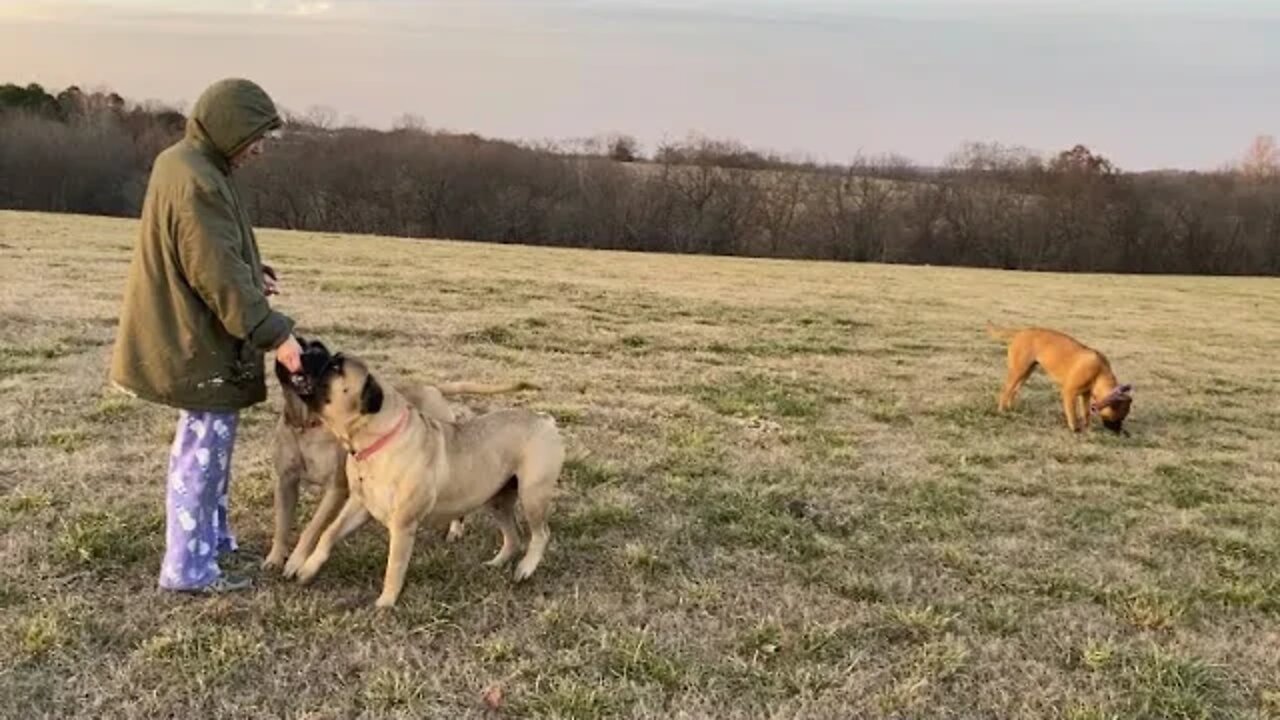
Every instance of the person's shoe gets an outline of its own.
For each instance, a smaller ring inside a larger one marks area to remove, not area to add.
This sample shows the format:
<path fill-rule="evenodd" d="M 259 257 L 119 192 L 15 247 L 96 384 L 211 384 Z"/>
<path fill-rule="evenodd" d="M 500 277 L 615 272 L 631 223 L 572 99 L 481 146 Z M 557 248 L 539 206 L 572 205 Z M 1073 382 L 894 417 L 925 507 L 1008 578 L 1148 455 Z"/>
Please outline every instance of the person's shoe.
<path fill-rule="evenodd" d="M 217 595 L 246 590 L 253 588 L 253 582 L 250 578 L 225 575 L 221 575 L 211 583 L 202 587 L 178 590 L 178 592 L 201 595 Z"/>
<path fill-rule="evenodd" d="M 264 558 L 261 554 L 244 547 L 240 547 L 234 550 L 220 554 L 219 559 L 219 563 L 228 562 L 245 567 L 259 567 Z"/>

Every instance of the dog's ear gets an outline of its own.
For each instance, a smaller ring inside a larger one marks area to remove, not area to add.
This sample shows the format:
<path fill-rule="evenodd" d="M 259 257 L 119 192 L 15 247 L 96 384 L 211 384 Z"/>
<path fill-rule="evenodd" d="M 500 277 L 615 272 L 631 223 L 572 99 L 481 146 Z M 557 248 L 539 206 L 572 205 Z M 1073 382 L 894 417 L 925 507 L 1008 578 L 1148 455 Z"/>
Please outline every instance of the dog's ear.
<path fill-rule="evenodd" d="M 1131 394 L 1133 385 L 1129 384 L 1117 386 L 1106 397 L 1092 405 L 1091 409 L 1095 412 L 1099 412 L 1104 409 L 1122 402 L 1127 403 L 1132 403 L 1132 398 Z"/>
<path fill-rule="evenodd" d="M 384 393 L 382 388 L 376 379 L 371 375 L 367 375 L 361 391 L 360 400 L 360 413 L 370 415 L 380 412 L 384 399 Z"/>

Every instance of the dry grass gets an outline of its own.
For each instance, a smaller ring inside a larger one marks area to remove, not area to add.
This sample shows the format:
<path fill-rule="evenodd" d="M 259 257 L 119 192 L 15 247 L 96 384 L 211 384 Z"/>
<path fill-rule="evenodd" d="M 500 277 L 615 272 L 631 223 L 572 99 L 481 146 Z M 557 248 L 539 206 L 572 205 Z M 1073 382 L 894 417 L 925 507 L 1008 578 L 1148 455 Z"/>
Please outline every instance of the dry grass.
<path fill-rule="evenodd" d="M 483 515 L 460 546 L 420 543 L 398 611 L 374 612 L 385 554 L 384 533 L 371 524 L 342 546 L 311 589 L 264 577 L 257 592 L 215 600 L 178 599 L 153 590 L 162 541 L 162 473 L 175 414 L 107 392 L 104 374 L 134 222 L 0 213 L 0 715 L 8 717 L 456 717 L 485 715 L 482 692 L 500 683 L 505 715 L 548 717 L 1276 717 L 1280 712 L 1280 416 L 1276 396 L 1276 280 L 1092 277 L 637 255 L 263 232 L 264 253 L 284 272 L 283 305 L 307 332 L 370 358 L 384 373 L 412 378 L 534 379 L 546 388 L 515 400 L 557 415 L 572 448 L 547 559 L 531 584 L 513 588 L 505 574 L 479 567 L 497 540 Z M 1136 393 L 1131 440 L 1067 434 L 1047 381 L 1037 376 L 1010 417 L 993 413 L 1003 354 L 981 331 L 984 319 L 1057 325 L 1104 349 Z M 278 397 L 247 413 L 234 467 L 233 522 L 244 544 L 261 552 L 269 538 L 271 479 L 267 443 Z"/>

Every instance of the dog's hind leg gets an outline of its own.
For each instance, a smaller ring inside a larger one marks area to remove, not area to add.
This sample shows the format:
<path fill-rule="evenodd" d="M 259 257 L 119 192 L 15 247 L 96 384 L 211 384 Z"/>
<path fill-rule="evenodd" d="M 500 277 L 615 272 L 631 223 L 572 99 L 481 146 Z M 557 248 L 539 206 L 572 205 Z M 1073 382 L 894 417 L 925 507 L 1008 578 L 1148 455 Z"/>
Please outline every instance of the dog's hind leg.
<path fill-rule="evenodd" d="M 514 574 L 515 581 L 520 582 L 530 577 L 541 562 L 550 538 L 550 532 L 547 519 L 550 503 L 550 492 L 539 493 L 534 497 L 528 497 L 526 493 L 521 493 L 521 502 L 524 515 L 530 529 L 530 541 L 524 556 L 518 564 Z"/>
<path fill-rule="evenodd" d="M 553 447 L 546 450 L 546 454 L 528 459 L 518 473 L 518 491 L 520 503 L 531 534 L 529 545 L 514 574 L 515 582 L 523 581 L 532 575 L 540 563 L 550 539 L 550 531 L 547 518 L 555 490 L 556 481 L 563 465 L 564 454 L 563 447 L 557 442 Z"/>
<path fill-rule="evenodd" d="M 1008 361 L 1009 366 L 1005 382 L 999 397 L 998 410 L 1005 411 L 1011 409 L 1019 390 L 1035 369 L 1036 365 L 1034 358 L 1024 358 L 1016 356 L 1011 349 Z"/>
<path fill-rule="evenodd" d="M 518 481 L 514 476 L 502 490 L 489 501 L 488 506 L 502 536 L 502 545 L 498 553 L 490 560 L 484 563 L 486 566 L 495 567 L 503 566 L 511 560 L 519 548 L 519 536 L 515 512 L 515 508 L 518 498 Z"/>

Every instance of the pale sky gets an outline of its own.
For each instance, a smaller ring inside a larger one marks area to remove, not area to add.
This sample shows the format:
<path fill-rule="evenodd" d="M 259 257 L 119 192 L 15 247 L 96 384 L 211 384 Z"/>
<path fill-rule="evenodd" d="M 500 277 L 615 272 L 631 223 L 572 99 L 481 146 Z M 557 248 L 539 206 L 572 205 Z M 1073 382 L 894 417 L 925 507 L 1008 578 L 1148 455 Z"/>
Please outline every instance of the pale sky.
<path fill-rule="evenodd" d="M 365 124 L 385 128 L 404 112 L 421 116 L 429 126 L 513 139 L 568 139 L 618 131 L 635 135 L 650 152 L 657 142 L 695 132 L 822 160 L 846 161 L 856 154 L 898 153 L 936 165 L 965 141 L 997 141 L 1050 153 L 1083 142 L 1129 170 L 1163 167 L 1210 169 L 1236 159 L 1257 133 L 1280 134 L 1280 0 L 700 0 L 98 0 L 0 0 L 0 82 L 38 82 L 50 88 L 109 86 L 127 97 L 190 104 L 209 81 L 233 74 L 257 79 L 283 107 L 298 111 L 321 104 Z"/>

